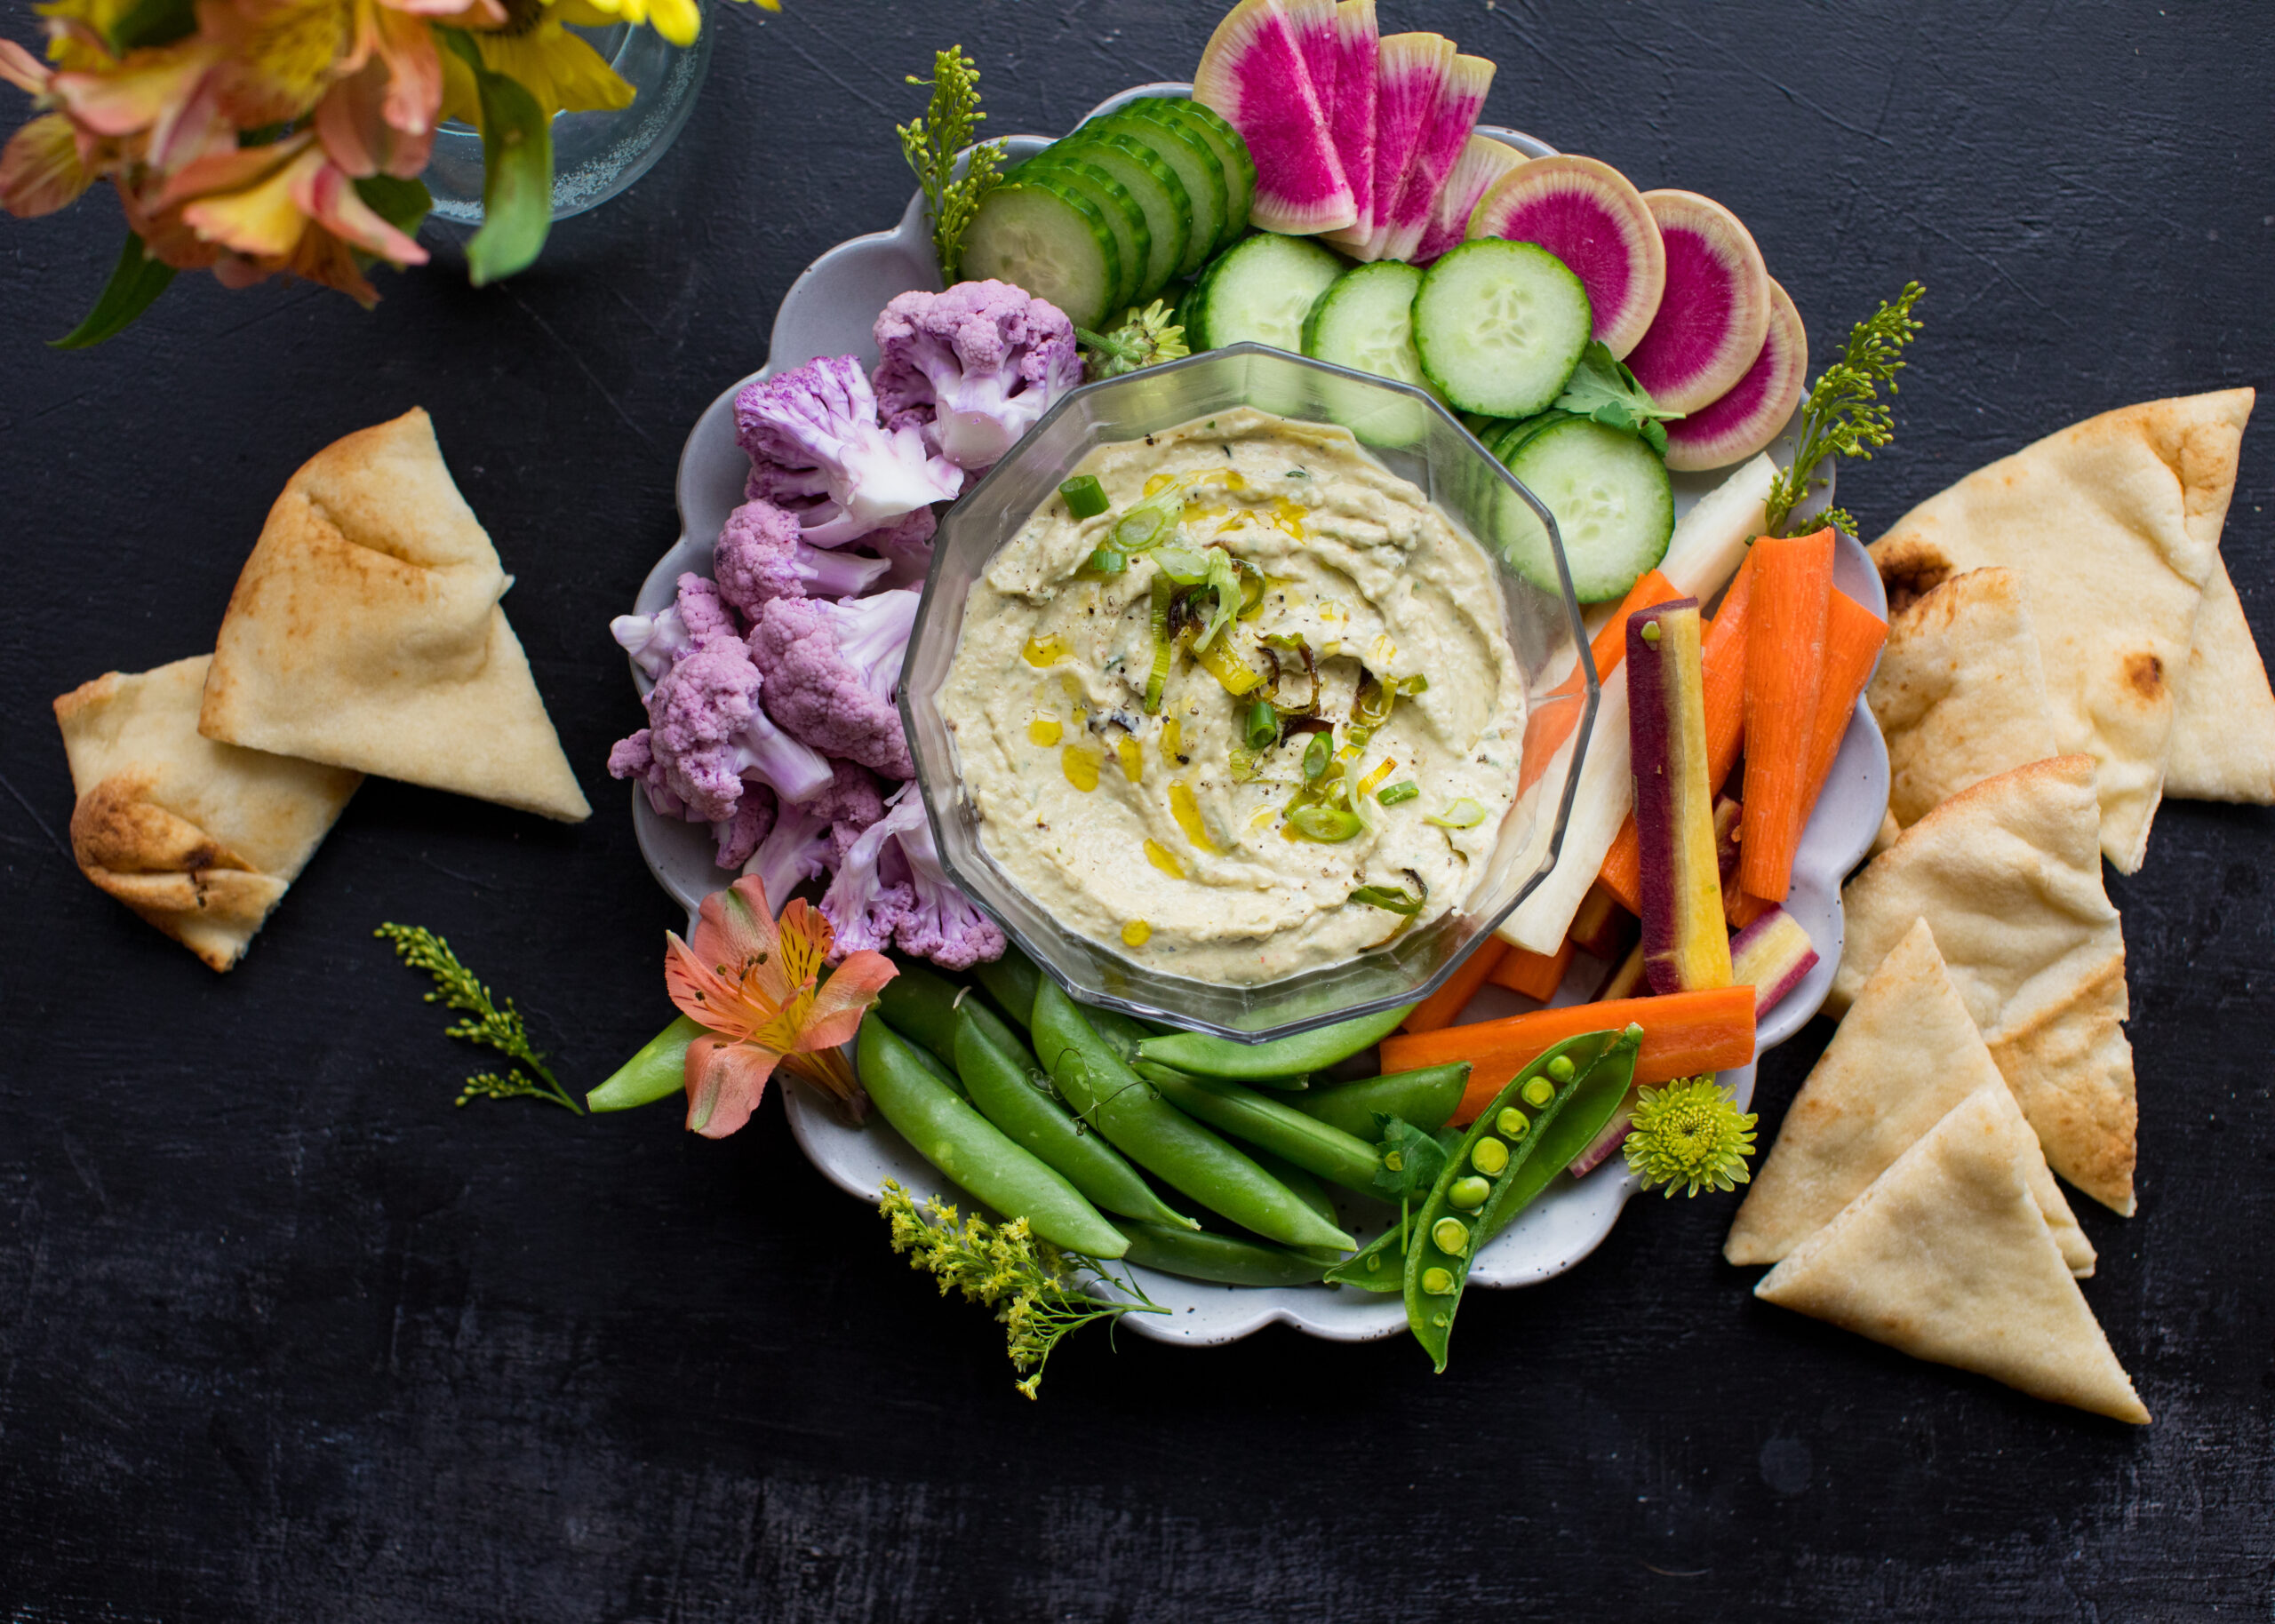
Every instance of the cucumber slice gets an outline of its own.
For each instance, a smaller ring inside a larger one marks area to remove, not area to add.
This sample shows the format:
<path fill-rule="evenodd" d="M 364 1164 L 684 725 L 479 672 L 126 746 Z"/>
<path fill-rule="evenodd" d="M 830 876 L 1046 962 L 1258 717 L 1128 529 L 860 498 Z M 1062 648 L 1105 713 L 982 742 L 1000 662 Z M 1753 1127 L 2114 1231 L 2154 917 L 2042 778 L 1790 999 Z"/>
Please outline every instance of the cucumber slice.
<path fill-rule="evenodd" d="M 1250 341 L 1302 354 L 1305 320 L 1314 302 L 1345 273 L 1345 261 L 1312 239 L 1259 233 L 1236 244 L 1213 265 L 1193 299 L 1208 347 L 1222 347 L 1237 342 Z"/>
<path fill-rule="evenodd" d="M 1095 134 L 1088 127 L 1050 150 L 1063 150 L 1104 171 L 1128 190 L 1145 217 L 1151 248 L 1138 290 L 1129 303 L 1138 306 L 1153 299 L 1169 283 L 1189 248 L 1193 216 L 1189 196 L 1179 177 L 1140 142 L 1106 131 Z"/>
<path fill-rule="evenodd" d="M 1564 263 L 1536 244 L 1481 239 L 1462 243 L 1439 259 L 1425 274 L 1414 306 L 1415 341 L 1423 369 L 1448 400 L 1461 410 L 1508 418 L 1527 418 L 1551 406 L 1573 374 L 1591 334 L 1592 318 L 1585 286 Z"/>
<path fill-rule="evenodd" d="M 1304 354 L 1337 365 L 1430 389 L 1412 340 L 1412 305 L 1425 274 L 1418 268 L 1399 261 L 1385 260 L 1359 266 L 1343 274 L 1315 302 L 1304 325 Z"/>
<path fill-rule="evenodd" d="M 1217 249 L 1223 252 L 1247 232 L 1256 185 L 1256 169 L 1245 141 L 1231 125 L 1213 111 L 1187 100 L 1158 98 L 1130 104 L 1130 110 L 1143 109 L 1150 115 L 1175 120 L 1207 143 L 1218 163 L 1226 188 L 1227 213 Z"/>
<path fill-rule="evenodd" d="M 1520 447 L 1536 434 L 1557 422 L 1567 420 L 1577 414 L 1552 408 L 1549 411 L 1505 425 L 1487 443 L 1497 460 L 1506 466 Z"/>
<path fill-rule="evenodd" d="M 1664 557 L 1675 521 L 1671 481 L 1661 459 L 1639 438 L 1587 418 L 1567 416 L 1526 436 L 1505 461 L 1511 472 L 1544 502 L 1556 519 L 1576 593 L 1584 603 L 1616 601 Z M 1529 509 L 1510 495 L 1502 540 L 1516 569 L 1551 592 L 1558 588 L 1545 530 Z"/>
<path fill-rule="evenodd" d="M 969 278 L 1004 280 L 1058 306 L 1074 325 L 1098 330 L 1106 326 L 1123 272 L 1116 238 L 1101 210 L 1088 196 L 1045 173 L 1022 172 L 986 195 L 964 234 L 963 272 Z"/>
<path fill-rule="evenodd" d="M 1074 154 L 1070 142 L 1061 141 L 1036 155 L 1015 174 L 1034 167 L 1096 203 L 1115 238 L 1122 275 L 1109 307 L 1110 318 L 1135 302 L 1151 252 L 1150 234 L 1145 213 L 1129 190 L 1106 171 Z"/>
<path fill-rule="evenodd" d="M 1113 113 L 1082 129 L 1114 133 L 1138 144 L 1151 155 L 1173 171 L 1185 189 L 1192 214 L 1188 244 L 1176 273 L 1180 277 L 1193 277 L 1215 253 L 1224 235 L 1228 212 L 1225 174 L 1211 147 L 1177 118 L 1145 117 L 1136 109 L 1151 103 L 1142 102 Z"/>

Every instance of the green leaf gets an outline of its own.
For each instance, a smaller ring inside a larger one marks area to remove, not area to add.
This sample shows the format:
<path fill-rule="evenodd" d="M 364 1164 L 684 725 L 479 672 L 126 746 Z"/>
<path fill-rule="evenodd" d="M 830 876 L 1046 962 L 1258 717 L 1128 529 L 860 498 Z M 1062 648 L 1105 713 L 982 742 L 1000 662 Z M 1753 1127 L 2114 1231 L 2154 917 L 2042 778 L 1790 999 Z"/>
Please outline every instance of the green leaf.
<path fill-rule="evenodd" d="M 172 44 L 193 33 L 196 26 L 194 0 L 137 0 L 110 29 L 111 44 L 119 52 Z"/>
<path fill-rule="evenodd" d="M 387 221 L 408 235 L 415 235 L 419 225 L 432 208 L 432 196 L 421 179 L 380 175 L 356 179 L 355 185 L 360 198 Z"/>
<path fill-rule="evenodd" d="M 1424 1195 L 1433 1188 L 1449 1154 L 1446 1143 L 1393 1114 L 1376 1112 L 1381 1164 L 1372 1178 L 1376 1188 L 1390 1199 L 1400 1200 Z M 1457 1143 L 1461 1134 L 1457 1130 L 1452 1136 Z"/>
<path fill-rule="evenodd" d="M 175 268 L 148 256 L 140 238 L 129 233 L 114 271 L 92 308 L 80 324 L 63 338 L 50 342 L 52 348 L 76 349 L 90 347 L 110 338 L 132 323 L 167 287 L 175 275 Z"/>
<path fill-rule="evenodd" d="M 1658 408 L 1632 372 L 1600 341 L 1592 340 L 1585 347 L 1580 364 L 1554 404 L 1556 409 L 1569 411 L 1643 439 L 1664 458 L 1668 440 L 1662 422 L 1686 415 Z"/>
<path fill-rule="evenodd" d="M 478 287 L 516 274 L 536 260 L 549 233 L 552 203 L 553 157 L 550 122 L 532 95 L 518 83 L 487 68 L 475 43 L 459 30 L 444 29 L 444 41 L 473 71 L 480 98 L 484 158 L 483 223 L 467 247 L 470 281 Z"/>

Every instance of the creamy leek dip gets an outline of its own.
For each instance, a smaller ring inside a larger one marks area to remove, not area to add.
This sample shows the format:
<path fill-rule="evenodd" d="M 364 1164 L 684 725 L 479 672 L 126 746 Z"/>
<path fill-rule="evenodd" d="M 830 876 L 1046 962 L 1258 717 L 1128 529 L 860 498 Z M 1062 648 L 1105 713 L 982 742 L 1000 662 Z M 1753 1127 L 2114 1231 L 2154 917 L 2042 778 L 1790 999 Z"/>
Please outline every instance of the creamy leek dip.
<path fill-rule="evenodd" d="M 1493 563 L 1419 490 L 1375 462 L 1346 431 L 1240 408 L 1138 441 L 1098 447 L 1073 472 L 1102 486 L 1106 512 L 1082 520 L 1056 495 L 1029 517 L 974 584 L 942 702 L 986 852 L 1060 924 L 1152 969 L 1207 981 L 1255 985 L 1346 959 L 1459 905 L 1472 889 L 1516 790 L 1527 703 Z"/>

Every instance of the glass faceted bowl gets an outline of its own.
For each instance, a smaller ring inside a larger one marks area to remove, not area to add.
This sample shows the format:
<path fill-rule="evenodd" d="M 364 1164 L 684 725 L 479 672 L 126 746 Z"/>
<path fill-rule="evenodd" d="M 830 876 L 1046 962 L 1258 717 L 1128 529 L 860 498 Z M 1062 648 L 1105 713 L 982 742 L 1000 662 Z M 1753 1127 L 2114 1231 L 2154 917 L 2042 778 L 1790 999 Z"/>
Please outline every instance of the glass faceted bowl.
<path fill-rule="evenodd" d="M 1430 395 L 1410 387 L 1253 344 L 1240 344 L 1073 390 L 941 520 L 916 625 L 906 650 L 899 697 L 920 788 L 944 864 L 957 884 L 1075 999 L 1177 1027 L 1257 1042 L 1419 999 L 1436 989 L 1553 868 L 1598 705 L 1599 683 L 1553 515 Z M 964 624 L 969 593 L 990 561 L 1094 446 L 1132 440 L 1243 405 L 1300 421 L 1347 427 L 1389 471 L 1412 482 L 1496 561 L 1507 633 L 1528 685 L 1528 733 L 1561 711 L 1573 714 L 1569 736 L 1505 815 L 1489 860 L 1466 896 L 1430 923 L 1353 959 L 1256 985 L 1206 982 L 1150 969 L 1059 923 L 986 853 L 940 701 Z M 1508 562 L 1504 544 L 1536 524 L 1545 527 L 1558 579 L 1550 586 L 1528 578 Z"/>

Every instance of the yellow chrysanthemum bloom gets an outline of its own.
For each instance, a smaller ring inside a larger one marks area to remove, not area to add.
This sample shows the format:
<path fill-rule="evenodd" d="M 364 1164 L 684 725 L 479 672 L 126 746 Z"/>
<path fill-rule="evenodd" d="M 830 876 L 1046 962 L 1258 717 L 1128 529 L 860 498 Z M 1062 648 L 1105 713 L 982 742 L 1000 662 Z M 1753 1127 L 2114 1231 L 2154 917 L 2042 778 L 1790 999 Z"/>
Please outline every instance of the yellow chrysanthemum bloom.
<path fill-rule="evenodd" d="M 635 92 L 583 37 L 568 31 L 570 27 L 607 28 L 620 20 L 590 0 L 504 0 L 508 20 L 503 28 L 467 31 L 488 69 L 516 81 L 533 96 L 547 116 L 567 112 L 619 109 L 631 104 Z M 441 52 L 444 85 L 443 112 L 479 128 L 482 121 L 474 75 L 454 52 Z"/>

